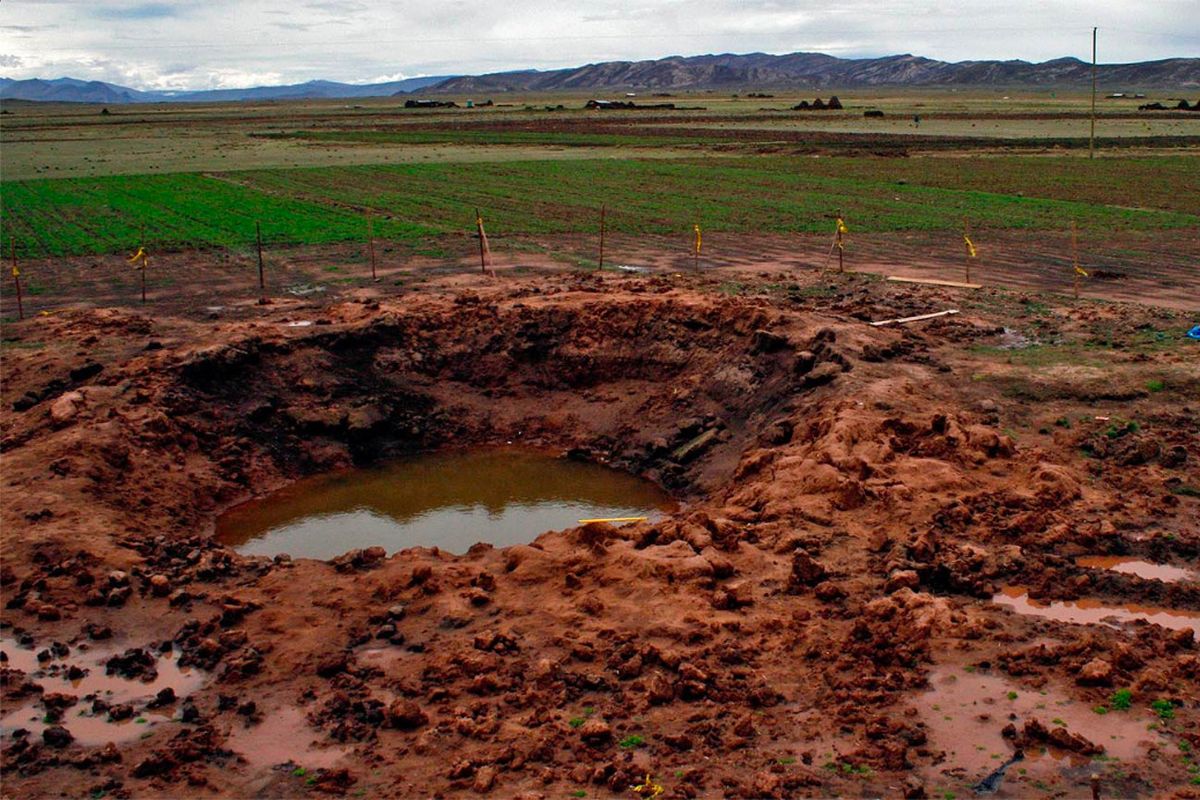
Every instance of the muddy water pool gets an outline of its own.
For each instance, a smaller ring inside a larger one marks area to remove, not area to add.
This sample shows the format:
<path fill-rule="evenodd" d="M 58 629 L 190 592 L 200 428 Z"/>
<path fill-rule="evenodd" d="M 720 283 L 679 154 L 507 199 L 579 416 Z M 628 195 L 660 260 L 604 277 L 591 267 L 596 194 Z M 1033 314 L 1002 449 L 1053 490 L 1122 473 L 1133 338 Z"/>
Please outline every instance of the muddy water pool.
<path fill-rule="evenodd" d="M 621 471 L 523 449 L 502 448 L 463 452 L 440 452 L 400 459 L 381 466 L 340 472 L 302 480 L 264 498 L 239 505 L 217 519 L 216 538 L 245 555 L 278 555 L 327 559 L 357 548 L 384 546 L 390 553 L 413 547 L 436 547 L 459 555 L 480 541 L 503 546 L 530 542 L 546 531 L 575 527 L 582 519 L 657 516 L 675 506 L 669 495 L 653 483 Z"/>

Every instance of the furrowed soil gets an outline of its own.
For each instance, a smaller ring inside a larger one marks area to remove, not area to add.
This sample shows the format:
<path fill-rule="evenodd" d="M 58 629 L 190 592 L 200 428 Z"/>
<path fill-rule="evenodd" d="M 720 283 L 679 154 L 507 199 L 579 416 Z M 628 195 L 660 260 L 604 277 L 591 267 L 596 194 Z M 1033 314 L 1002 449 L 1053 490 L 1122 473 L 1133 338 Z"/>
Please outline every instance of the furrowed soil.
<path fill-rule="evenodd" d="M 1199 558 L 1200 344 L 1184 336 L 1193 318 L 1172 309 L 991 289 L 973 292 L 759 268 L 700 275 L 585 273 L 507 269 L 494 278 L 447 269 L 410 281 L 255 301 L 244 291 L 215 305 L 160 289 L 154 305 L 79 303 L 5 326 L 0 445 L 4 461 L 2 610 L 3 793 L 10 797 L 635 796 L 662 786 L 666 797 L 963 796 L 1011 758 L 1022 757 L 989 781 L 1001 797 L 1090 797 L 1093 773 L 1104 797 L 1194 796 L 1200 735 L 1200 585 L 1080 565 L 1080 556 L 1124 556 L 1186 568 Z M 210 538 L 219 512 L 308 475 L 421 451 L 511 443 L 619 467 L 659 482 L 681 503 L 661 521 L 546 532 L 528 546 L 477 546 L 461 557 L 434 549 L 354 551 L 328 561 L 241 556 Z M 1168 612 L 1186 623 L 1164 628 L 1121 612 L 1089 625 L 1064 620 L 1061 609 L 1084 605 Z M 870 327 L 867 322 L 954 308 L 963 313 L 906 325 Z M 75 691 L 103 671 L 117 689 L 111 698 Z"/>

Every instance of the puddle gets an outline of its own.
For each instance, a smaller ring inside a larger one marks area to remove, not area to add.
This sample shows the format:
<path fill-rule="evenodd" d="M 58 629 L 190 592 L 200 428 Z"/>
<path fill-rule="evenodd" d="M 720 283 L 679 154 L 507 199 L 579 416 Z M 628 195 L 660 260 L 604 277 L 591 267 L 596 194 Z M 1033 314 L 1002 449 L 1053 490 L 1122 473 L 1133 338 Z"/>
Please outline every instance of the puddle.
<path fill-rule="evenodd" d="M 261 722 L 248 728 L 237 728 L 231 732 L 225 746 L 244 757 L 250 765 L 257 767 L 272 767 L 290 763 L 309 771 L 332 768 L 349 750 L 343 747 L 319 747 L 316 743 L 319 734 L 308 725 L 303 710 L 295 707 L 284 707 L 266 715 Z"/>
<path fill-rule="evenodd" d="M 993 597 L 993 602 L 1011 608 L 1019 613 L 1039 616 L 1056 621 L 1080 624 L 1107 624 L 1115 626 L 1136 620 L 1145 620 L 1173 630 L 1192 629 L 1194 638 L 1200 630 L 1200 612 L 1180 610 L 1134 604 L 1104 605 L 1099 601 L 1085 598 L 1075 601 L 1055 601 L 1046 603 L 1029 598 L 1027 591 L 1020 587 L 1006 587 Z"/>
<path fill-rule="evenodd" d="M 302 283 L 285 287 L 283 291 L 294 296 L 304 296 L 327 291 L 325 286 Z"/>
<path fill-rule="evenodd" d="M 1011 758 L 1015 748 L 1000 732 L 1010 722 L 1020 730 L 1027 720 L 1035 718 L 1050 728 L 1063 723 L 1068 729 L 1105 748 L 1104 758 L 1125 761 L 1140 758 L 1147 746 L 1161 741 L 1145 727 L 1152 719 L 1143 709 L 1097 715 L 1089 705 L 1049 689 L 1029 690 L 1002 677 L 981 673 L 969 673 L 959 668 L 938 665 L 930 673 L 931 690 L 922 695 L 920 705 L 922 718 L 927 726 L 930 749 L 945 751 L 946 759 L 934 769 L 973 786 Z M 1076 770 L 1092 762 L 1089 757 L 1051 747 L 1036 747 L 1025 750 L 1025 759 L 1012 765 L 1002 781 L 999 796 L 1022 797 L 1033 790 L 1033 781 L 1056 781 L 1064 777 L 1073 778 Z"/>
<path fill-rule="evenodd" d="M 1020 332 L 1010 328 L 1005 327 L 996 346 L 998 349 L 1013 350 L 1026 349 L 1041 344 L 1036 340 L 1026 336 Z"/>
<path fill-rule="evenodd" d="M 1125 556 L 1087 556 L 1076 559 L 1077 566 L 1109 570 L 1148 579 L 1154 579 L 1169 583 L 1175 582 L 1200 580 L 1200 576 L 1195 571 L 1169 565 L 1159 564 Z"/>
<path fill-rule="evenodd" d="M 617 470 L 519 449 L 502 448 L 477 451 L 436 453 L 402 459 L 379 467 L 335 473 L 302 480 L 269 497 L 235 507 L 217 520 L 216 538 L 246 555 L 278 555 L 327 559 L 357 548 L 380 545 L 392 552 L 422 545 L 462 554 L 478 541 L 503 546 L 530 542 L 546 531 L 575 527 L 581 519 L 654 516 L 675 506 L 670 497 L 655 484 Z"/>
<path fill-rule="evenodd" d="M 21 648 L 12 638 L 4 637 L 0 639 L 0 648 L 9 658 L 2 666 L 21 669 L 28 679 L 42 686 L 47 694 L 65 694 L 80 698 L 76 704 L 65 708 L 60 724 L 74 736 L 77 743 L 88 747 L 137 739 L 155 727 L 171 720 L 182 700 L 202 687 L 209 677 L 204 671 L 177 667 L 174 652 L 159 656 L 156 661 L 157 677 L 151 682 L 106 674 L 104 664 L 111 656 L 125 653 L 125 647 L 94 647 L 85 651 L 73 647 L 66 657 L 39 663 L 35 654 L 48 647 L 49 642 L 42 642 L 34 649 Z M 40 739 L 42 731 L 51 724 L 45 721 L 46 710 L 37 696 L 30 696 L 14 709 L 7 704 L 0 719 L 0 734 L 7 738 L 15 729 L 24 728 Z M 112 705 L 131 704 L 135 713 L 127 719 L 110 722 L 107 712 L 92 713 L 93 699 L 100 699 Z M 169 687 L 175 691 L 177 701 L 157 709 L 146 709 L 146 705 L 159 691 Z M 74 665 L 87 670 L 87 674 L 74 680 L 69 677 L 68 668 Z"/>

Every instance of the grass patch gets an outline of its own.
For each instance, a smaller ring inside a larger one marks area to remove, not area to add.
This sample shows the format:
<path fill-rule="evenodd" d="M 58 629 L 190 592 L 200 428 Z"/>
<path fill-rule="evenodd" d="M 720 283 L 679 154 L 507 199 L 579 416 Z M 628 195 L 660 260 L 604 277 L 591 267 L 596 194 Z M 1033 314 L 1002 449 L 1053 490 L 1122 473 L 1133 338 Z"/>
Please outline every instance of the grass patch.
<path fill-rule="evenodd" d="M 1062 166 L 1050 159 L 972 159 L 985 172 L 1018 167 L 1021 174 L 1004 182 L 1025 186 L 1008 194 L 995 184 L 980 183 L 953 158 L 953 180 L 938 159 L 914 159 L 911 165 L 893 164 L 901 159 L 758 157 L 753 158 L 603 159 L 399 164 L 11 181 L 2 184 L 9 223 L 0 234 L 0 252 L 7 253 L 12 236 L 22 258 L 132 251 L 145 225 L 148 252 L 214 247 L 245 248 L 254 244 L 256 223 L 260 221 L 267 246 L 365 241 L 365 212 L 373 213 L 378 240 L 409 240 L 440 233 L 470 234 L 478 206 L 493 237 L 599 231 L 598 197 L 608 203 L 607 226 L 615 234 L 684 234 L 697 222 L 708 232 L 827 233 L 830 208 L 841 208 L 854 232 L 955 231 L 964 215 L 982 229 L 1059 230 L 1063 219 L 1076 219 L 1083 231 L 1157 230 L 1200 226 L 1199 203 L 1181 204 L 1187 186 L 1200 185 L 1200 168 L 1186 159 L 1123 159 L 1117 172 L 1136 172 L 1137 186 L 1111 185 L 1112 192 L 1062 193 L 1044 182 L 1044 173 L 1069 175 L 1078 170 L 1077 158 Z M 1153 168 L 1163 182 L 1178 184 L 1159 209 L 1144 200 L 1120 206 L 1094 201 L 1099 196 L 1112 203 L 1147 183 L 1144 170 Z M 442 132 L 313 132 L 304 136 L 404 136 L 408 142 L 446 138 Z M 598 144 L 595 135 L 569 141 L 570 134 L 556 134 L 560 143 Z M 896 185 L 896 170 L 917 170 L 906 185 Z M 469 132 L 464 133 L 494 141 L 495 132 Z M 505 132 L 501 135 L 524 142 L 524 132 Z M 1049 197 L 1027 191 L 1030 185 L 1044 188 Z M 622 146 L 635 143 L 619 136 L 610 142 Z M 1047 310 L 1034 303 L 1029 312 L 1041 315 Z M 1095 174 L 1107 186 L 1113 179 Z"/>
<path fill-rule="evenodd" d="M 1164 722 L 1175 719 L 1175 708 L 1173 703 L 1169 700 L 1164 698 L 1160 698 L 1151 703 L 1151 708 L 1158 716 Z"/>

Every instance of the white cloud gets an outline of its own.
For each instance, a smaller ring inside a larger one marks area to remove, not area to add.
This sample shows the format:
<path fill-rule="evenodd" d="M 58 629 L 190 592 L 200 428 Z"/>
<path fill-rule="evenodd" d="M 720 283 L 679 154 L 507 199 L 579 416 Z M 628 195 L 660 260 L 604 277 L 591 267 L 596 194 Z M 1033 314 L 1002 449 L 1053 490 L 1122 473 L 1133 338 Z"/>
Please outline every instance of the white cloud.
<path fill-rule="evenodd" d="M 423 74 L 472 73 L 529 67 L 547 69 L 615 59 L 633 60 L 714 52 L 790 52 L 802 50 L 868 57 L 905 52 L 948 60 L 1020 58 L 1037 61 L 1068 55 L 1090 58 L 1090 27 L 1100 26 L 1100 60 L 1110 63 L 1200 54 L 1200 35 L 1182 21 L 1191 18 L 1195 0 L 1164 0 L 1151 4 L 1133 4 L 1123 0 L 1011 0 L 1001 5 L 990 0 L 839 0 L 836 5 L 776 0 L 509 0 L 503 3 L 360 0 L 211 0 L 202 4 L 177 0 L 41 1 L 0 7 L 6 42 L 1 66 L 8 78 L 72 76 L 147 88 L 198 89 L 276 82 L 293 83 L 316 78 L 360 82 Z"/>

